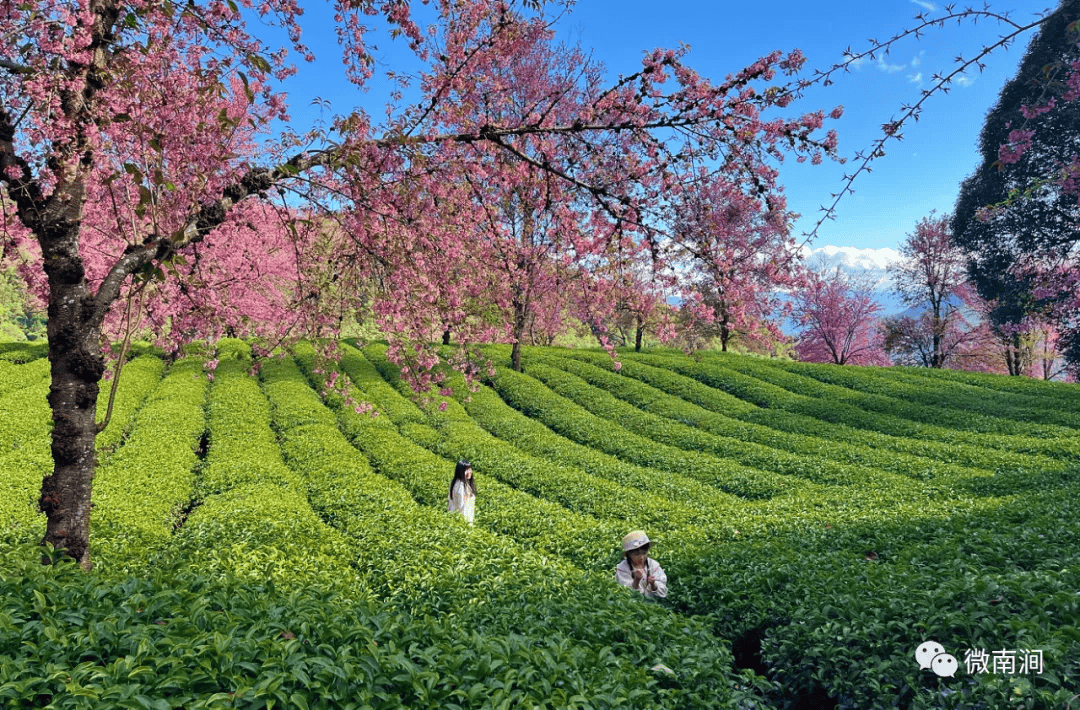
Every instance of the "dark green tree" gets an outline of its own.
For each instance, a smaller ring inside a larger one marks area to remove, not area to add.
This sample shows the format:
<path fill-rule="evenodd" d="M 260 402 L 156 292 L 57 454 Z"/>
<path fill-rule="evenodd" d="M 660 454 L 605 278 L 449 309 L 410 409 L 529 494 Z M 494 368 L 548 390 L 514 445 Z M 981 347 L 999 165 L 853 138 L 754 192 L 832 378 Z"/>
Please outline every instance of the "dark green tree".
<path fill-rule="evenodd" d="M 1080 103 L 1062 99 L 1072 63 L 1079 57 L 1077 23 L 1080 14 L 1080 0 L 1063 0 L 1058 8 L 1046 18 L 1027 50 L 1016 76 L 1005 85 L 996 104 L 989 112 L 979 140 L 982 160 L 976 171 L 963 182 L 951 223 L 955 243 L 967 252 L 969 277 L 981 297 L 993 304 L 989 313 L 992 327 L 1003 341 L 1019 337 L 1026 317 L 1036 315 L 1044 319 L 1055 313 L 1059 318 L 1058 327 L 1068 331 L 1070 318 L 1055 307 L 1064 294 L 1045 293 L 1040 288 L 1036 271 L 1073 262 L 1080 239 L 1077 223 L 1080 213 L 1075 192 L 1062 189 L 1058 177 L 1064 165 L 1080 154 Z M 1015 163 L 1004 164 L 998 157 L 1001 146 L 1010 142 L 1010 133 L 1015 130 L 1033 131 L 1031 145 Z M 1023 109 L 1046 106 L 1053 100 L 1054 109 L 1033 117 Z M 980 216 L 980 211 L 993 204 L 996 208 Z"/>

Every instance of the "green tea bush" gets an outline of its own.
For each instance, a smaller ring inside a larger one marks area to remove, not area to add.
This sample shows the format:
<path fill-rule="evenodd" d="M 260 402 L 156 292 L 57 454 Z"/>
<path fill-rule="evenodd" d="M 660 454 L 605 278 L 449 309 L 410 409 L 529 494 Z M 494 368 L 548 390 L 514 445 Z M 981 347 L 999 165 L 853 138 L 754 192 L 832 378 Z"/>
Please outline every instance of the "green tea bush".
<path fill-rule="evenodd" d="M 749 500 L 765 498 L 803 489 L 811 483 L 747 467 L 711 456 L 662 444 L 629 431 L 615 422 L 607 420 L 556 394 L 532 377 L 503 368 L 491 379 L 490 384 L 506 402 L 526 415 L 539 420 L 554 431 L 583 445 L 599 450 L 640 466 L 676 472 L 705 482 L 721 490 Z"/>
<path fill-rule="evenodd" d="M 16 364 L 8 361 L 0 360 L 0 395 L 37 384 L 49 374 L 49 364 L 47 359 L 39 359 L 26 364 Z"/>
<path fill-rule="evenodd" d="M 815 456 L 812 449 L 801 455 L 727 435 L 714 433 L 696 423 L 684 423 L 693 414 L 685 404 L 668 402 L 667 417 L 639 409 L 629 402 L 618 399 L 610 392 L 630 395 L 631 391 L 646 396 L 639 383 L 625 376 L 594 372 L 592 376 L 603 383 L 603 387 L 593 386 L 576 374 L 583 368 L 574 362 L 558 361 L 556 365 L 538 364 L 530 366 L 529 372 L 555 391 L 600 416 L 616 422 L 631 431 L 659 442 L 690 451 L 702 451 L 758 469 L 829 485 L 886 485 L 897 495 L 916 490 L 910 481 L 883 470 L 837 462 L 828 457 Z M 664 396 L 657 392 L 652 398 L 653 405 Z"/>
<path fill-rule="evenodd" d="M 43 478 L 51 472 L 53 466 L 49 438 L 51 423 L 47 401 L 49 382 L 44 376 L 47 371 L 47 360 L 43 371 L 19 380 L 20 387 L 9 389 L 0 398 L 0 470 L 3 474 L 0 478 L 0 545 L 41 539 L 45 530 L 44 516 L 36 510 Z M 41 369 L 36 363 L 15 366 L 21 368 Z"/>
<path fill-rule="evenodd" d="M 1016 396 L 983 391 L 973 391 L 969 387 L 941 381 L 936 386 L 928 387 L 923 380 L 870 367 L 839 368 L 816 364 L 788 362 L 776 365 L 792 372 L 868 395 L 875 408 L 890 406 L 885 397 L 941 410 L 934 420 L 938 423 L 947 422 L 956 428 L 967 429 L 977 426 L 984 431 L 1049 438 L 1056 436 L 1073 437 L 1080 426 L 1080 412 L 1046 406 L 1046 401 L 1025 401 Z"/>
<path fill-rule="evenodd" d="M 535 497 L 498 481 L 497 475 L 487 476 L 484 469 L 476 468 L 483 492 L 477 505 L 476 524 L 513 537 L 521 544 L 540 547 L 572 560 L 586 569 L 607 562 L 613 566 L 618 560 L 612 560 L 613 543 L 625 533 L 625 524 L 616 525 Z M 402 483 L 417 502 L 445 510 L 454 464 L 463 454 L 456 453 L 449 458 L 442 458 L 404 436 L 385 418 L 373 419 L 369 416 L 341 407 L 342 428 L 350 439 L 383 475 Z M 432 430 L 430 435 L 423 433 L 424 425 L 407 425 L 415 435 L 437 440 L 440 436 Z M 312 405 L 323 406 L 315 398 Z"/>
<path fill-rule="evenodd" d="M 271 426 L 271 407 L 257 380 L 249 374 L 252 364 L 248 347 L 247 355 L 219 346 L 218 362 L 209 396 L 209 432 L 206 456 L 198 483 L 198 497 L 202 499 L 243 486 L 266 483 L 303 493 L 303 480 L 284 464 L 275 432 Z M 240 340 L 232 348 L 246 345 Z"/>
<path fill-rule="evenodd" d="M 752 422 L 761 411 L 755 406 L 664 368 L 627 360 L 622 362 L 621 377 L 611 372 L 609 356 L 605 353 L 566 351 L 566 357 L 557 360 L 557 366 L 643 409 L 709 432 L 784 450 L 813 458 L 817 457 L 921 479 L 946 477 L 965 478 L 972 475 L 988 475 L 988 472 L 941 462 L 926 456 L 916 456 L 858 442 L 858 436 L 850 443 L 836 436 L 835 429 L 816 420 L 790 417 L 786 430 Z"/>
<path fill-rule="evenodd" d="M 209 579 L 184 566 L 156 569 L 146 576 L 126 577 L 82 573 L 69 564 L 41 567 L 36 549 L 14 552 L 0 573 L 0 707 L 101 708 L 326 708 L 387 710 L 403 707 L 494 708 L 523 706 L 542 708 L 613 708 L 633 702 L 638 707 L 679 707 L 668 689 L 653 690 L 649 673 L 591 678 L 578 668 L 611 670 L 616 660 L 608 649 L 574 648 L 558 637 L 508 635 L 493 637 L 445 619 L 411 617 L 370 602 L 346 602 L 314 586 L 287 595 L 271 584 L 246 584 L 231 578 Z M 717 692 L 709 706 L 735 705 Z"/>
<path fill-rule="evenodd" d="M 985 388 L 998 408 L 981 423 L 1029 415 L 1044 382 L 995 388 L 976 377 L 909 373 L 890 383 L 886 371 L 845 370 L 833 386 L 768 360 L 655 353 L 627 355 L 617 376 L 597 353 L 528 349 L 525 368 L 563 391 L 565 398 L 529 376 L 500 369 L 489 386 L 470 392 L 458 382 L 444 409 L 417 406 L 382 346 L 343 349 L 341 363 L 357 397 L 378 407 L 374 417 L 334 394 L 322 400 L 308 381 L 323 383 L 312 346 L 300 344 L 293 359 L 269 360 L 256 380 L 245 342 L 220 342 L 212 385 L 181 361 L 154 390 L 161 364 L 147 358 L 124 378 L 105 469 L 141 452 L 136 472 L 113 477 L 114 494 L 95 500 L 115 527 L 91 530 L 99 565 L 88 575 L 66 563 L 43 569 L 31 536 L 0 532 L 0 707 L 327 707 L 527 707 L 1000 709 L 1069 707 L 1080 684 L 1080 508 L 1080 467 L 1066 438 L 971 432 L 952 421 Z M 45 370 L 0 396 L 1 455 L 49 468 Z M 612 580 L 621 535 L 630 527 L 647 526 L 670 581 L 668 598 L 650 603 Z M 723 455 L 759 456 L 774 448 L 791 467 L 797 457 L 850 475 L 822 483 L 737 465 L 650 439 L 660 425 L 663 439 L 715 450 L 724 436 L 745 444 Z M 962 657 L 966 649 L 1042 649 L 1044 672 L 968 674 Z M 444 509 L 454 459 L 471 458 L 481 479 L 475 528 Z M 779 494 L 738 496 L 715 489 L 721 470 L 695 471 L 696 455 L 745 474 L 790 482 Z M 938 641 L 962 663 L 953 679 L 919 669 L 913 650 L 926 640 Z M 30 512 L 43 473 L 37 472 L 16 511 Z M 898 409 L 888 414 L 852 404 L 866 397 Z M 0 514 L 16 484 L 9 474 L 0 483 Z M 159 489 L 182 508 L 137 499 Z M 933 395 L 904 389 L 935 384 L 946 383 Z M 487 350 L 501 364 L 509 350 L 498 345 Z M 938 422 L 921 421 L 934 409 L 949 410 Z"/>
<path fill-rule="evenodd" d="M 199 358 L 176 360 L 136 414 L 130 435 L 95 475 L 91 519 L 91 550 L 97 564 L 137 570 L 164 547 L 193 497 L 199 449 L 206 429 L 205 403 L 208 383 Z"/>
<path fill-rule="evenodd" d="M 40 359 L 25 365 L 17 365 L 21 387 L 7 390 L 0 401 L 0 470 L 5 471 L 0 483 L 0 544 L 39 539 L 44 535 L 45 521 L 37 508 L 43 478 L 51 473 L 53 466 L 50 443 L 51 415 L 46 398 L 49 387 L 47 359 Z M 144 357 L 128 363 L 115 401 L 112 424 L 95 439 L 99 459 L 104 460 L 125 434 L 134 412 L 160 378 L 162 363 L 158 358 Z M 109 391 L 104 388 L 99 394 L 98 421 L 103 419 Z"/>
<path fill-rule="evenodd" d="M 1025 377 L 1003 377 L 997 374 L 933 368 L 910 367 L 892 367 L 889 371 L 928 383 L 928 386 L 934 386 L 942 382 L 954 382 L 984 390 L 1022 396 L 1033 404 L 1040 402 L 1053 401 L 1067 411 L 1080 411 L 1080 404 L 1076 400 L 1077 383 L 1050 381 Z"/>
<path fill-rule="evenodd" d="M 733 639 L 776 683 L 775 706 L 790 707 L 801 698 L 830 696 L 842 708 L 964 708 L 1063 707 L 1070 688 L 1080 679 L 1080 605 L 1077 548 L 1080 532 L 1046 510 L 1071 515 L 1076 505 L 1075 484 L 1021 503 L 1005 502 L 967 515 L 837 527 L 814 535 L 796 534 L 730 543 L 695 560 L 675 559 L 668 572 L 687 582 L 673 592 L 673 602 L 690 612 L 709 614 L 719 634 Z M 974 676 L 962 669 L 954 679 L 919 670 L 913 651 L 926 640 L 938 641 L 963 664 L 964 649 L 1042 649 L 1047 659 L 1044 673 L 1022 677 Z"/>
<path fill-rule="evenodd" d="M 979 435 L 920 424 L 902 418 L 864 410 L 846 403 L 830 399 L 827 392 L 812 390 L 813 394 L 798 393 L 737 371 L 710 363 L 695 362 L 687 358 L 642 353 L 627 358 L 666 368 L 692 378 L 709 387 L 717 389 L 757 405 L 759 409 L 746 420 L 774 427 L 805 433 L 817 430 L 836 440 L 867 443 L 890 450 L 932 457 L 938 460 L 986 470 L 1060 470 L 1067 464 L 1050 457 L 1061 453 L 1059 447 L 1048 446 L 1046 441 L 1018 437 Z"/>
<path fill-rule="evenodd" d="M 0 343 L 0 362 L 5 363 L 21 364 L 47 359 L 48 351 L 48 342 L 44 340 L 31 341 L 9 342 Z"/>
<path fill-rule="evenodd" d="M 1075 457 L 1080 450 L 1073 450 L 1071 433 L 1064 428 L 1042 425 L 1010 426 L 1008 421 L 989 419 L 975 413 L 959 413 L 874 394 L 869 394 L 830 384 L 788 371 L 774 363 L 754 358 L 731 359 L 708 356 L 705 363 L 736 370 L 782 387 L 792 392 L 814 397 L 835 407 L 846 405 L 862 412 L 868 426 L 875 428 L 882 425 L 902 428 L 904 436 L 961 444 L 997 448 L 1018 453 L 1058 457 Z"/>
<path fill-rule="evenodd" d="M 130 432 L 136 413 L 153 389 L 160 382 L 164 368 L 164 363 L 158 356 L 142 355 L 131 360 L 124 365 L 113 406 L 110 422 L 103 431 L 99 432 L 95 440 L 95 445 L 99 454 L 99 465 L 105 463 L 112 452 Z M 108 408 L 108 402 L 112 382 L 101 382 L 97 404 L 96 419 L 99 424 L 104 421 Z"/>
<path fill-rule="evenodd" d="M 49 386 L 47 367 L 43 369 L 34 364 L 16 366 L 21 370 L 27 368 L 36 371 L 18 379 L 18 385 L 5 392 L 0 400 L 0 457 L 37 444 L 47 435 L 50 429 L 49 409 L 46 398 Z"/>
<path fill-rule="evenodd" d="M 414 422 L 398 422 L 402 435 L 448 459 L 464 458 L 470 461 L 475 469 L 534 496 L 560 504 L 568 509 L 606 520 L 617 521 L 628 529 L 646 527 L 654 529 L 660 526 L 686 529 L 695 518 L 695 511 L 677 503 L 594 476 L 579 469 L 540 459 L 494 437 L 473 421 L 458 402 L 447 402 L 446 411 L 434 410 L 430 416 L 435 428 Z M 367 382 L 378 376 L 376 369 L 357 351 L 348 347 L 340 364 L 353 382 Z M 459 391 L 463 389 L 464 381 L 457 383 Z"/>
<path fill-rule="evenodd" d="M 723 492 L 698 480 L 673 472 L 665 472 L 660 476 L 654 471 L 619 459 L 560 436 L 542 424 L 506 404 L 491 388 L 484 386 L 473 392 L 458 393 L 459 399 L 472 419 L 492 435 L 542 459 L 577 468 L 588 473 L 675 502 L 692 509 L 689 525 L 704 525 L 731 531 L 736 525 L 734 516 L 742 516 L 746 511 L 745 500 Z"/>
<path fill-rule="evenodd" d="M 481 527 L 469 528 L 460 517 L 434 507 L 418 506 L 400 484 L 374 474 L 368 464 L 336 429 L 320 424 L 281 429 L 286 462 L 307 478 L 310 500 L 321 517 L 357 543 L 358 567 L 369 581 L 372 592 L 404 613 L 445 615 L 455 624 L 507 645 L 497 654 L 480 650 L 480 656 L 498 659 L 483 683 L 473 685 L 474 697 L 507 697 L 500 690 L 525 687 L 511 704 L 534 703 L 541 707 L 579 704 L 583 707 L 614 707 L 627 704 L 645 707 L 755 707 L 753 680 L 732 674 L 730 652 L 713 638 L 705 625 L 643 601 L 636 594 L 615 584 L 611 572 L 585 573 L 557 557 L 530 551 Z M 393 424 L 363 414 L 350 424 L 371 431 L 384 458 L 378 465 L 404 466 L 419 456 L 419 467 L 439 458 L 407 447 L 394 454 Z M 276 385 L 295 382 L 299 375 L 282 363 L 269 363 L 263 369 L 266 391 L 276 405 L 276 394 L 298 391 Z M 506 648 L 514 648 L 519 638 L 524 647 L 538 647 L 543 663 L 526 658 L 505 663 Z M 566 514 L 545 522 L 557 547 L 563 524 L 573 517 Z M 659 661 L 675 669 L 672 678 L 646 670 Z M 518 523 L 527 533 L 536 509 L 521 511 Z M 311 390 L 307 406 L 323 406 Z M 455 663 L 454 657 L 442 657 L 439 669 Z M 428 475 L 412 469 L 401 480 Z M 477 521 L 487 505 L 484 487 Z M 618 537 L 604 542 L 614 553 Z M 444 469 L 438 478 L 448 485 Z"/>
<path fill-rule="evenodd" d="M 1080 678 L 1080 618 L 1078 533 L 1064 531 L 1059 518 L 1035 512 L 1051 502 L 1064 516 L 1077 513 L 1074 487 L 1065 506 L 1060 492 L 1044 498 L 1034 510 L 1028 509 L 1037 499 L 1004 506 L 989 517 L 966 517 L 919 526 L 923 539 L 909 539 L 893 560 L 863 565 L 858 578 L 839 570 L 828 576 L 817 571 L 810 580 L 817 591 L 793 613 L 791 622 L 767 635 L 763 649 L 766 662 L 778 669 L 775 679 L 786 687 L 796 687 L 817 678 L 850 708 L 887 707 L 893 698 L 902 698 L 913 707 L 1064 707 Z M 1043 672 L 1008 677 L 1003 674 L 971 675 L 964 670 L 954 678 L 940 678 L 912 663 L 912 650 L 929 638 L 939 642 L 963 663 L 965 649 L 1041 649 L 1046 659 Z"/>
<path fill-rule="evenodd" d="M 251 582 L 271 581 L 286 592 L 311 586 L 334 591 L 347 600 L 364 595 L 362 583 L 351 564 L 356 558 L 349 541 L 317 516 L 307 501 L 305 481 L 284 463 L 271 425 L 270 406 L 251 370 L 250 348 L 241 341 L 226 341 L 218 346 L 218 363 L 209 395 L 209 436 L 207 453 L 197 487 L 199 500 L 172 543 L 170 554 L 194 564 L 206 575 L 224 575 Z"/>

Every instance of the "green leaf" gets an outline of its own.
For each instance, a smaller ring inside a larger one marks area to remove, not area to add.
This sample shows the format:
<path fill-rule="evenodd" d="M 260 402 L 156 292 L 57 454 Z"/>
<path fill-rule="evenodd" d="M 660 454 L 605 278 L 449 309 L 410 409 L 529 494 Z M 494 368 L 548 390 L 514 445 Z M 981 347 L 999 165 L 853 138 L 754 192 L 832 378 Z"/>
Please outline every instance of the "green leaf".
<path fill-rule="evenodd" d="M 126 172 L 133 177 L 136 184 L 143 182 L 144 178 L 143 174 L 138 167 L 131 163 L 125 163 L 123 167 L 125 172 Z"/>
<path fill-rule="evenodd" d="M 245 94 L 249 103 L 252 103 L 254 100 L 254 94 L 249 85 L 249 80 L 244 72 L 236 72 L 243 83 Z"/>
<path fill-rule="evenodd" d="M 271 71 L 271 67 L 268 61 L 260 55 L 256 53 L 251 53 L 247 55 L 247 59 L 250 64 L 258 70 L 262 72 L 267 73 Z"/>

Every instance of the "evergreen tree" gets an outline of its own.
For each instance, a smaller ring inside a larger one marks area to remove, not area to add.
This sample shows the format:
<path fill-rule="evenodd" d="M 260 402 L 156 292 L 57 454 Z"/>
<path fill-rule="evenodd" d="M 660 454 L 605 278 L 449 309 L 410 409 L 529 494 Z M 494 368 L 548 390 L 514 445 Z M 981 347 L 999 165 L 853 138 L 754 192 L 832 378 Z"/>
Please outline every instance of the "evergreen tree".
<path fill-rule="evenodd" d="M 952 222 L 955 243 L 968 253 L 969 277 L 981 297 L 994 303 L 989 314 L 993 328 L 1003 338 L 1018 337 L 1026 316 L 1052 313 L 1056 295 L 1038 288 L 1038 270 L 1069 262 L 1080 241 L 1076 225 L 1080 212 L 1076 195 L 1055 179 L 1067 162 L 1080 153 L 1080 103 L 1062 99 L 1071 64 L 1079 57 L 1077 23 L 1080 14 L 1080 0 L 1062 0 L 1060 7 L 1048 17 L 1029 46 L 1016 76 L 1004 86 L 997 103 L 988 115 L 980 137 L 981 165 L 963 182 Z M 1013 142 L 1010 133 L 1019 129 L 1032 132 L 1031 145 L 1014 164 L 1003 165 L 1000 149 Z M 1053 100 L 1055 109 L 1033 116 L 1030 108 L 1048 106 Z M 992 204 L 998 207 L 980 218 L 979 210 Z"/>

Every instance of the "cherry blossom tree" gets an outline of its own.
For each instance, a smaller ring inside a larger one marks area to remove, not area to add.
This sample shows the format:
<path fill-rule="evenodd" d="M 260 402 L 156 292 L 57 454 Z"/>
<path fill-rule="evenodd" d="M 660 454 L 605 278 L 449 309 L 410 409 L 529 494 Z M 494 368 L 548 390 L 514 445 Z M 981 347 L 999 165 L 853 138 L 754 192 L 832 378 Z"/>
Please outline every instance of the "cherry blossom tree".
<path fill-rule="evenodd" d="M 780 289 L 793 289 L 800 284 L 800 251 L 790 232 L 790 218 L 782 192 L 771 192 L 759 195 L 756 179 L 741 184 L 728 173 L 710 174 L 700 171 L 695 182 L 684 185 L 672 202 L 673 225 L 666 249 L 682 284 L 685 310 L 693 314 L 720 339 L 721 350 L 727 350 L 729 342 L 735 334 L 745 338 L 782 337 L 776 320 L 788 306 L 779 295 Z M 825 142 L 835 145 L 835 135 L 830 133 Z"/>
<path fill-rule="evenodd" d="M 659 342 L 671 342 L 675 337 L 673 310 L 666 302 L 666 293 L 670 292 L 674 282 L 670 276 L 661 273 L 649 264 L 631 262 L 622 264 L 613 282 L 613 294 L 607 301 L 614 304 L 614 317 L 611 332 L 619 334 L 622 346 L 633 343 L 634 350 L 640 352 L 643 346 L 646 332 L 651 332 Z"/>
<path fill-rule="evenodd" d="M 834 271 L 819 269 L 809 271 L 805 285 L 795 293 L 792 319 L 802 327 L 795 346 L 799 360 L 824 363 L 886 366 L 892 363 L 884 350 L 884 334 L 882 321 L 878 315 L 882 308 L 875 298 L 872 278 L 864 274 L 849 274 L 837 266 Z"/>
<path fill-rule="evenodd" d="M 1028 341 L 1031 353 L 1031 363 L 1027 373 L 1029 377 L 1046 380 L 1059 379 L 1073 380 L 1067 364 L 1061 356 L 1059 347 L 1060 335 L 1051 324 L 1036 324 L 1029 331 Z"/>
<path fill-rule="evenodd" d="M 317 334 L 334 325 L 321 310 L 323 294 L 373 294 L 370 307 L 384 325 L 410 343 L 433 329 L 429 311 L 409 309 L 409 303 L 445 301 L 462 341 L 507 325 L 489 322 L 483 309 L 490 283 L 469 278 L 468 264 L 492 257 L 472 240 L 488 206 L 462 178 L 505 187 L 547 181 L 567 194 L 578 215 L 585 215 L 596 254 L 617 238 L 655 245 L 660 204 L 702 156 L 714 156 L 734 180 L 753 185 L 764 200 L 777 192 L 775 171 L 767 166 L 786 152 L 814 160 L 835 154 L 835 137 L 817 137 L 825 114 L 779 117 L 795 96 L 770 84 L 778 73 L 795 74 L 803 64 L 801 53 L 772 54 L 713 85 L 684 64 L 685 49 L 646 52 L 641 67 L 608 83 L 588 66 L 558 67 L 567 90 L 533 91 L 534 103 L 505 108 L 488 119 L 484 107 L 500 100 L 500 80 L 506 61 L 552 39 L 549 17 L 530 2 L 440 0 L 430 28 L 415 22 L 408 1 L 337 2 L 337 24 L 348 78 L 362 88 L 373 70 L 368 37 L 381 27 L 408 44 L 424 67 L 416 81 L 423 100 L 406 106 L 394 95 L 380 125 L 360 109 L 337 117 L 328 132 L 290 129 L 275 138 L 264 134 L 273 119 L 289 120 L 283 98 L 270 86 L 291 76 L 284 50 L 265 47 L 245 27 L 250 18 L 283 26 L 301 57 L 311 54 L 300 42 L 300 8 L 291 0 L 191 0 L 83 0 L 5 4 L 0 21 L 0 183 L 3 188 L 3 240 L 34 245 L 41 259 L 26 266 L 30 284 L 47 300 L 54 470 L 43 482 L 40 505 L 48 518 L 45 541 L 89 566 L 88 524 L 95 459 L 96 401 L 105 366 L 101 346 L 137 301 L 148 325 L 172 324 L 168 336 L 181 339 L 220 332 L 219 315 L 232 307 L 238 324 L 274 323 L 273 312 L 289 312 L 292 333 Z M 254 299 L 206 293 L 223 279 L 296 272 L 289 288 L 266 287 Z M 333 221 L 340 239 L 331 264 L 298 263 L 324 235 L 304 226 Z M 270 256 L 259 245 L 274 218 L 296 257 Z M 428 372 L 439 358 L 420 345 L 416 363 Z M 249 203 L 268 203 L 285 193 L 275 217 Z"/>
<path fill-rule="evenodd" d="M 976 338 L 976 323 L 964 313 L 964 307 L 976 297 L 967 282 L 966 259 L 964 252 L 953 244 L 948 217 L 931 215 L 917 222 L 916 228 L 901 245 L 902 260 L 889 265 L 888 269 L 893 278 L 895 291 L 907 306 L 918 311 L 917 315 L 889 319 L 889 349 L 917 354 L 920 363 L 927 367 L 942 368 L 962 346 Z"/>

